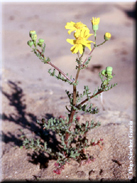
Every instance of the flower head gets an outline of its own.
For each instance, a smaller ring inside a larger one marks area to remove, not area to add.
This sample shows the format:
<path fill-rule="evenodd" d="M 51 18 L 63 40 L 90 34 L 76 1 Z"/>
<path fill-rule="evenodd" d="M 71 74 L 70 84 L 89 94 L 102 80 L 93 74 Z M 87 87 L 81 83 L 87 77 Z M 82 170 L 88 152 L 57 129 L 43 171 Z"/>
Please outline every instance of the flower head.
<path fill-rule="evenodd" d="M 97 17 L 94 18 L 93 16 L 91 21 L 92 25 L 98 25 L 100 21 L 100 18 L 95 18 Z"/>
<path fill-rule="evenodd" d="M 100 18 L 98 18 L 94 17 L 96 18 L 92 17 L 91 24 L 92 22 L 92 27 L 93 31 L 94 31 L 98 30 L 98 26 L 100 21 Z"/>
<path fill-rule="evenodd" d="M 111 34 L 108 32 L 106 32 L 104 36 L 104 39 L 107 41 L 111 39 Z"/>
<path fill-rule="evenodd" d="M 66 29 L 70 29 L 68 32 L 68 34 L 71 34 L 71 32 L 76 31 L 75 34 L 75 35 L 77 38 L 80 34 L 80 32 L 82 29 L 89 30 L 86 25 L 81 22 L 77 22 L 77 23 L 70 21 L 72 22 L 68 22 L 65 27 Z"/>
<path fill-rule="evenodd" d="M 70 50 L 71 50 L 72 53 L 77 53 L 79 51 L 81 55 L 83 53 L 83 49 L 84 47 L 88 47 L 90 51 L 91 49 L 91 42 L 94 42 L 92 41 L 86 40 L 92 35 L 94 34 L 90 34 L 89 31 L 88 31 L 84 29 L 82 29 L 79 34 L 79 37 L 76 36 L 76 33 L 74 33 L 75 38 L 76 38 L 75 40 L 71 39 L 67 39 L 67 42 L 73 45 Z"/>

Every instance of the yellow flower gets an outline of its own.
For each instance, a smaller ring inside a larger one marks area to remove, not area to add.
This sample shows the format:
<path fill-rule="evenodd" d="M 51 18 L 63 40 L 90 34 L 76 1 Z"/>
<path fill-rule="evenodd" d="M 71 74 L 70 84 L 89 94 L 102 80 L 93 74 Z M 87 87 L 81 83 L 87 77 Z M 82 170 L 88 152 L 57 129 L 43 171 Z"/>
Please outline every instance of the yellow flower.
<path fill-rule="evenodd" d="M 92 41 L 86 40 L 92 35 L 94 34 L 89 34 L 89 32 L 84 29 L 83 28 L 80 32 L 80 34 L 78 38 L 74 33 L 74 35 L 76 39 L 76 40 L 71 39 L 67 39 L 67 42 L 73 45 L 70 50 L 71 50 L 72 53 L 77 53 L 79 51 L 81 55 L 83 52 L 83 48 L 84 46 L 89 48 L 90 51 L 91 49 L 91 42 L 95 43 Z"/>
<path fill-rule="evenodd" d="M 79 37 L 80 33 L 81 30 L 84 29 L 89 30 L 86 25 L 80 22 L 77 22 L 77 23 L 70 21 L 72 22 L 68 22 L 65 27 L 66 29 L 70 29 L 68 32 L 68 34 L 71 34 L 71 32 L 76 31 L 75 34 L 76 37 Z"/>
<path fill-rule="evenodd" d="M 96 32 L 98 29 L 98 25 L 100 21 L 100 18 L 95 18 L 97 17 L 94 18 L 93 16 L 91 21 L 92 25 L 93 32 L 94 30 Z"/>
<path fill-rule="evenodd" d="M 104 38 L 106 41 L 110 40 L 111 36 L 112 35 L 108 32 L 106 32 L 104 36 Z"/>
<path fill-rule="evenodd" d="M 100 18 L 95 18 L 97 17 L 94 18 L 93 16 L 91 21 L 93 26 L 94 25 L 98 25 L 100 21 Z"/>

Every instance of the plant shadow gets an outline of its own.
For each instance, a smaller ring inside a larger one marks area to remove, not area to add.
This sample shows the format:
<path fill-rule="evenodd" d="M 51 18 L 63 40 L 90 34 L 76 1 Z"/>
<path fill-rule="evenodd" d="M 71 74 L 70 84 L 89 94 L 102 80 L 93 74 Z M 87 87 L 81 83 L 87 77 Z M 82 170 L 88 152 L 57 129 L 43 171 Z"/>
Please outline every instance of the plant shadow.
<path fill-rule="evenodd" d="M 11 106 L 15 108 L 15 112 L 11 112 L 9 115 L 4 112 L 0 115 L 2 122 L 6 121 L 17 124 L 18 125 L 24 129 L 30 130 L 28 131 L 33 134 L 34 138 L 38 135 L 43 141 L 47 142 L 47 146 L 51 148 L 52 148 L 53 151 L 59 151 L 59 143 L 54 132 L 51 133 L 51 132 L 45 129 L 44 132 L 48 131 L 46 132 L 50 135 L 46 136 L 44 135 L 42 126 L 37 124 L 37 118 L 33 113 L 27 112 L 27 105 L 25 102 L 25 95 L 22 88 L 21 87 L 17 82 L 14 82 L 9 80 L 8 83 L 11 92 L 7 91 L 2 88 L 1 90 L 3 95 L 8 99 L 9 105 L 9 109 Z M 18 147 L 22 146 L 23 142 L 24 141 L 20 138 L 22 134 L 18 133 L 20 132 L 14 133 L 9 132 L 5 133 L 2 130 L 2 141 L 7 144 L 10 143 L 14 144 L 12 145 L 14 146 L 18 146 Z M 32 156 L 31 157 L 30 163 L 31 162 L 34 164 L 40 164 L 40 168 L 47 168 L 48 162 L 51 158 L 51 156 L 47 157 L 43 152 L 37 152 L 39 153 L 28 154 L 28 156 Z M 51 114 L 47 113 L 44 118 L 48 120 L 55 117 Z"/>

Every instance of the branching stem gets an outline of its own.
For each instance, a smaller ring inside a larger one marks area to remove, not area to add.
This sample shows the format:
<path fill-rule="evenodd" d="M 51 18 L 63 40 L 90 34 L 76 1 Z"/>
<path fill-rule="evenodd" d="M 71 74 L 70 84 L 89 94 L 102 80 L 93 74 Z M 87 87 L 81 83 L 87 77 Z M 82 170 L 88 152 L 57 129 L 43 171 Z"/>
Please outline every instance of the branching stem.
<path fill-rule="evenodd" d="M 90 57 L 95 48 L 94 46 L 93 48 L 89 54 L 87 55 L 89 55 L 85 60 L 82 65 L 84 66 L 86 62 Z"/>
<path fill-rule="evenodd" d="M 76 96 L 77 90 L 76 85 L 73 85 L 73 106 L 76 106 Z M 74 108 L 72 106 L 69 118 L 69 123 L 68 121 L 69 124 L 73 122 L 73 118 L 75 114 L 76 110 L 72 109 Z M 75 79 L 75 84 L 77 81 L 79 76 L 80 70 L 80 66 L 79 64 L 78 68 Z M 67 146 L 68 142 L 69 133 L 66 133 L 65 139 L 65 143 Z M 81 61 L 81 57 L 82 58 L 81 56 L 79 61 Z"/>
<path fill-rule="evenodd" d="M 52 63 L 50 62 L 48 62 L 46 63 L 50 65 L 57 70 L 67 79 L 72 83 L 73 83 L 75 82 L 71 80 L 65 73 Z M 44 56 L 37 48 L 37 53 L 38 51 L 43 58 L 44 58 Z"/>
<path fill-rule="evenodd" d="M 82 65 L 84 68 L 84 66 L 86 62 L 90 57 L 95 48 L 100 46 L 104 44 L 106 41 L 106 40 L 101 43 L 101 44 L 94 46 L 90 53 L 87 55 L 89 55 L 85 60 Z M 95 39 L 96 41 L 96 36 Z"/>
<path fill-rule="evenodd" d="M 89 99 L 93 98 L 99 94 L 100 94 L 105 90 L 99 90 L 97 93 L 89 97 L 91 98 Z M 83 104 L 89 100 L 88 98 L 86 99 L 76 106 L 78 108 Z"/>

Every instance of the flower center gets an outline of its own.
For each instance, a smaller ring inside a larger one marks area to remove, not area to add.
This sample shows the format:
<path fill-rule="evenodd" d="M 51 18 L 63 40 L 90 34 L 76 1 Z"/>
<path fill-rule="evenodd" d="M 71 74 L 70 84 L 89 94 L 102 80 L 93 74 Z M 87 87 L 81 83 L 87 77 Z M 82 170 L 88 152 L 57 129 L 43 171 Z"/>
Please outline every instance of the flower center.
<path fill-rule="evenodd" d="M 78 29 L 80 29 L 84 27 L 83 23 L 79 22 L 75 24 L 74 27 Z"/>
<path fill-rule="evenodd" d="M 75 43 L 78 44 L 82 44 L 82 43 L 84 39 L 81 37 L 79 37 L 77 38 Z"/>

